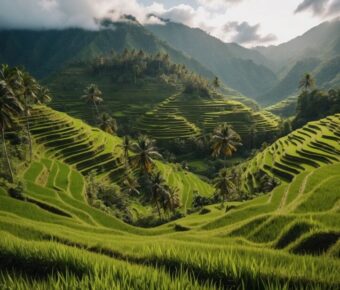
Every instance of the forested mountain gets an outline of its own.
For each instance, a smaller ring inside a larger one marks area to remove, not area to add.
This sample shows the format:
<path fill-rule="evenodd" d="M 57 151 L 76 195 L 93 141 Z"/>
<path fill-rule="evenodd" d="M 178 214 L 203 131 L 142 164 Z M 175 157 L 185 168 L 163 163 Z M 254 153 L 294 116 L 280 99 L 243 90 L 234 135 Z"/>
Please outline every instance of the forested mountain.
<path fill-rule="evenodd" d="M 178 23 L 168 22 L 164 25 L 150 25 L 146 27 L 161 39 L 168 42 L 172 46 L 177 49 L 182 51 L 196 59 L 206 67 L 216 74 L 229 86 L 248 96 L 256 96 L 262 94 L 274 85 L 276 81 L 276 75 L 268 68 L 273 65 L 268 59 L 256 51 L 245 48 L 235 43 L 225 43 L 218 39 L 209 35 L 201 29 L 195 29 Z"/>
<path fill-rule="evenodd" d="M 267 104 L 272 104 L 296 93 L 299 80 L 303 74 L 308 72 L 312 74 L 316 81 L 316 85 L 321 88 L 327 89 L 339 86 L 340 82 L 339 67 L 340 41 L 340 37 L 338 32 L 340 28 L 340 20 L 335 20 L 331 22 L 325 22 L 307 32 L 301 36 L 279 46 L 263 47 L 255 48 L 260 52 L 274 64 L 273 70 L 277 72 L 279 80 L 268 92 L 256 98 L 260 103 Z"/>
<path fill-rule="evenodd" d="M 258 51 L 271 61 L 274 65 L 273 69 L 278 72 L 282 71 L 286 67 L 292 67 L 298 61 L 308 57 L 315 57 L 324 60 L 330 59 L 339 54 L 340 52 L 340 36 L 339 32 L 340 26 L 340 21 L 337 19 L 332 21 L 323 23 L 311 29 L 302 35 L 293 39 L 288 42 L 276 46 L 264 47 L 257 47 L 256 50 Z"/>
<path fill-rule="evenodd" d="M 132 22 L 120 22 L 112 24 L 113 26 L 94 31 L 79 29 L 51 30 L 4 30 L 0 31 L 0 63 L 7 63 L 11 65 L 20 65 L 24 66 L 36 76 L 40 78 L 45 77 L 59 69 L 68 63 L 80 60 L 88 60 L 111 51 L 122 52 L 125 48 L 132 49 L 141 49 L 148 53 L 154 53 L 161 52 L 169 54 L 171 60 L 177 63 L 185 64 L 190 69 L 208 78 L 213 78 L 214 74 L 194 59 L 185 55 L 156 38 L 155 36 L 138 23 Z"/>

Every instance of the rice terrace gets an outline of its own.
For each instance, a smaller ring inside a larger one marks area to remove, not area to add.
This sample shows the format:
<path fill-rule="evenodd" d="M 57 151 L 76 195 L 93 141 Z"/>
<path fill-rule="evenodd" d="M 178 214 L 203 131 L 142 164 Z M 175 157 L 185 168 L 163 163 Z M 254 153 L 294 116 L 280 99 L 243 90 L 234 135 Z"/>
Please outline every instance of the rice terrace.
<path fill-rule="evenodd" d="M 88 1 L 84 0 L 0 0 L 0 289 L 311 289 L 340 289 L 340 4 L 338 0 L 302 0 L 296 1 L 232 0 L 115 0 Z"/>

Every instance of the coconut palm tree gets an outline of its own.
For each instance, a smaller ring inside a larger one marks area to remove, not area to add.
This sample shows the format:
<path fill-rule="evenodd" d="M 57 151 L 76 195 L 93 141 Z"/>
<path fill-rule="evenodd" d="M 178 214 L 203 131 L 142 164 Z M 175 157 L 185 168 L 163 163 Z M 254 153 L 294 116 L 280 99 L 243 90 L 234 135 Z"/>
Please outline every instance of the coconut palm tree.
<path fill-rule="evenodd" d="M 112 134 L 116 134 L 118 128 L 116 120 L 107 113 L 102 113 L 99 118 L 99 125 L 100 129 L 107 133 Z"/>
<path fill-rule="evenodd" d="M 176 187 L 168 187 L 166 191 L 165 192 L 163 204 L 163 207 L 164 211 L 168 210 L 174 212 L 176 208 L 180 207 L 179 189 Z"/>
<path fill-rule="evenodd" d="M 130 174 L 131 175 L 127 175 L 125 179 L 122 183 L 121 189 L 122 187 L 122 192 L 123 192 L 129 195 L 136 194 L 140 195 L 140 191 L 138 190 L 140 186 L 137 180 L 134 175 Z"/>
<path fill-rule="evenodd" d="M 164 199 L 167 194 L 168 196 L 168 194 L 165 181 L 161 173 L 157 172 L 151 176 L 151 185 L 152 183 L 151 192 L 151 201 L 156 205 L 159 216 L 161 219 L 161 205 L 163 208 L 164 203 Z"/>
<path fill-rule="evenodd" d="M 43 86 L 39 85 L 37 95 L 37 102 L 43 104 L 47 104 L 51 102 L 52 98 L 51 93 L 49 89 Z"/>
<path fill-rule="evenodd" d="M 212 138 L 211 143 L 212 155 L 213 157 L 217 157 L 222 155 L 225 159 L 228 156 L 232 156 L 234 152 L 238 151 L 237 150 L 237 147 L 242 145 L 241 140 L 241 138 L 227 123 L 223 123 L 215 129 Z"/>
<path fill-rule="evenodd" d="M 300 80 L 299 84 L 299 88 L 306 92 L 310 90 L 314 87 L 315 87 L 315 81 L 311 74 L 307 73 L 306 73 L 302 79 Z"/>
<path fill-rule="evenodd" d="M 80 98 L 86 101 L 86 103 L 92 104 L 94 107 L 98 118 L 99 114 L 98 105 L 99 104 L 103 102 L 102 93 L 97 86 L 98 85 L 92 84 L 90 84 L 84 91 L 84 95 Z"/>
<path fill-rule="evenodd" d="M 160 158 L 162 157 L 158 151 L 157 150 L 154 144 L 154 141 L 143 135 L 138 138 L 137 142 L 133 144 L 132 148 L 135 153 L 136 153 L 132 160 L 132 164 L 136 167 L 140 169 L 143 173 L 147 174 L 151 174 L 152 171 L 154 167 L 154 158 Z"/>
<path fill-rule="evenodd" d="M 20 102 L 9 85 L 5 81 L 1 80 L 0 83 L 0 127 L 2 142 L 4 153 L 6 160 L 8 169 L 12 183 L 14 181 L 14 177 L 13 172 L 10 161 L 6 145 L 5 134 L 6 129 L 12 128 L 15 123 L 15 117 L 19 116 L 23 110 L 23 108 Z"/>
<path fill-rule="evenodd" d="M 127 168 L 129 165 L 129 152 L 132 148 L 132 144 L 133 145 L 129 136 L 125 136 L 124 135 L 122 144 L 118 145 L 122 148 L 123 152 L 123 156 L 125 165 Z"/>
<path fill-rule="evenodd" d="M 222 205 L 224 205 L 224 201 L 235 191 L 235 186 L 232 179 L 232 176 L 229 175 L 227 170 L 226 169 L 222 169 L 217 176 L 214 181 L 214 185 L 216 190 L 216 194 L 218 194 L 222 199 Z"/>
<path fill-rule="evenodd" d="M 216 76 L 213 81 L 212 83 L 214 88 L 216 89 L 220 88 L 220 81 L 218 77 Z"/>
<path fill-rule="evenodd" d="M 33 104 L 38 102 L 38 98 L 37 95 L 39 88 L 39 86 L 35 79 L 26 72 L 22 72 L 18 71 L 16 76 L 20 79 L 21 79 L 20 83 L 20 87 L 21 95 L 20 93 L 21 100 L 23 104 L 24 110 L 24 114 L 26 126 L 26 130 L 29 141 L 30 157 L 30 161 L 32 160 L 33 152 L 32 138 L 30 132 L 30 128 L 29 117 L 31 116 L 31 112 L 32 106 Z"/>

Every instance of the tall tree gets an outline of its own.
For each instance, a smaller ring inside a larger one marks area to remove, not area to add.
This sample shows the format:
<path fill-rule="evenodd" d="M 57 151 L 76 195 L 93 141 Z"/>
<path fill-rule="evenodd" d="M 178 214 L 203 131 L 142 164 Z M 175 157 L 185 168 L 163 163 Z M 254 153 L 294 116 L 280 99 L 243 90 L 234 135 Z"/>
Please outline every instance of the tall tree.
<path fill-rule="evenodd" d="M 135 155 L 132 160 L 133 165 L 140 169 L 142 173 L 151 174 L 152 171 L 154 167 L 154 158 L 161 158 L 161 156 L 154 144 L 154 141 L 143 135 L 138 138 L 137 142 L 133 144 L 133 150 L 135 153 Z"/>
<path fill-rule="evenodd" d="M 102 103 L 103 102 L 102 93 L 98 87 L 94 84 L 90 84 L 84 91 L 84 95 L 80 98 L 83 99 L 88 103 L 93 105 L 95 109 L 97 117 L 99 116 L 98 104 Z"/>
<path fill-rule="evenodd" d="M 46 104 L 50 103 L 52 99 L 52 95 L 49 89 L 43 86 L 39 85 L 37 95 L 37 99 L 39 103 Z"/>
<path fill-rule="evenodd" d="M 167 194 L 166 185 L 165 181 L 161 173 L 157 172 L 151 176 L 151 181 L 152 185 L 151 190 L 151 201 L 156 205 L 159 216 L 161 219 L 161 205 L 163 208 L 164 203 L 164 199 Z"/>
<path fill-rule="evenodd" d="M 31 136 L 29 119 L 31 115 L 31 111 L 32 107 L 33 104 L 38 102 L 39 101 L 37 95 L 39 87 L 39 86 L 36 80 L 30 75 L 26 72 L 23 72 L 17 71 L 17 77 L 22 80 L 21 81 L 21 96 L 24 108 L 24 112 L 26 127 L 27 134 L 29 141 L 30 161 L 32 160 L 33 152 L 32 138 Z"/>
<path fill-rule="evenodd" d="M 226 123 L 223 123 L 215 129 L 212 137 L 211 144 L 212 153 L 213 157 L 223 156 L 225 158 L 228 156 L 232 156 L 234 152 L 238 151 L 237 150 L 237 147 L 242 145 L 241 141 L 241 137 L 233 130 L 231 126 Z"/>
<path fill-rule="evenodd" d="M 6 145 L 5 132 L 8 129 L 13 127 L 15 123 L 15 118 L 19 116 L 23 110 L 20 102 L 9 85 L 5 81 L 1 80 L 0 83 L 0 126 L 2 142 L 4 153 L 6 159 L 8 171 L 10 175 L 11 182 L 14 182 L 14 177 L 13 172 L 10 161 Z"/>
<path fill-rule="evenodd" d="M 136 194 L 140 195 L 140 191 L 138 190 L 140 186 L 137 180 L 134 175 L 130 174 L 131 175 L 127 175 L 123 182 L 121 187 L 123 192 L 129 195 Z"/>
<path fill-rule="evenodd" d="M 107 133 L 112 134 L 116 134 L 118 129 L 117 123 L 116 120 L 107 113 L 102 113 L 99 118 L 99 125 L 100 129 Z"/>
<path fill-rule="evenodd" d="M 306 92 L 307 91 L 309 91 L 315 87 L 315 81 L 314 79 L 310 73 L 306 73 L 300 81 L 299 84 L 299 88 Z"/>
<path fill-rule="evenodd" d="M 220 195 L 222 199 L 222 205 L 223 205 L 226 199 L 231 196 L 231 195 L 235 190 L 235 186 L 232 180 L 234 178 L 233 177 L 229 175 L 227 170 L 225 168 L 220 171 L 218 175 L 215 179 L 214 181 L 214 185 L 216 190 L 216 194 Z"/>
<path fill-rule="evenodd" d="M 174 187 L 168 187 L 165 193 L 163 204 L 163 208 L 165 212 L 166 210 L 170 211 L 175 212 L 176 208 L 180 207 L 179 189 Z"/>
<path fill-rule="evenodd" d="M 218 77 L 216 76 L 213 81 L 213 85 L 215 89 L 221 88 L 220 87 L 220 81 Z"/>
<path fill-rule="evenodd" d="M 125 165 L 127 168 L 129 165 L 129 152 L 132 148 L 132 144 L 133 145 L 129 136 L 125 136 L 124 135 L 122 144 L 118 145 L 122 148 L 123 152 L 123 156 Z"/>

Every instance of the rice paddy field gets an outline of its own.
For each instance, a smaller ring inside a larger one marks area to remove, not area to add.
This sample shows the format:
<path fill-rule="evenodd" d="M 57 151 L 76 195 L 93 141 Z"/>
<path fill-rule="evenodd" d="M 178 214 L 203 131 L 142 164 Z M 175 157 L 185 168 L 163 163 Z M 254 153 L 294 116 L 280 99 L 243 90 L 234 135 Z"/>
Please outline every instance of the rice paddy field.
<path fill-rule="evenodd" d="M 249 162 L 244 175 L 253 178 L 256 166 L 282 180 L 281 184 L 271 192 L 248 201 L 227 203 L 227 209 L 221 209 L 220 205 L 210 205 L 200 211 L 160 226 L 148 229 L 134 227 L 89 205 L 85 197 L 85 175 L 93 169 L 97 169 L 97 178 L 105 182 L 117 182 L 122 176 L 121 139 L 101 132 L 66 114 L 41 106 L 35 109 L 31 117 L 32 133 L 34 138 L 35 160 L 17 177 L 23 183 L 26 200 L 11 198 L 5 187 L 0 189 L 0 289 L 340 289 L 340 163 L 339 159 L 340 143 L 340 115 L 335 115 L 319 121 L 310 123 L 286 137 L 280 139 Z M 183 213 L 191 206 L 193 190 L 198 191 L 203 195 L 210 196 L 213 192 L 213 187 L 193 174 L 158 160 L 156 165 L 166 177 L 167 182 L 180 188 Z"/>
<path fill-rule="evenodd" d="M 235 92 L 223 90 L 221 94 L 215 94 L 213 98 L 200 98 L 199 96 L 182 94 L 183 84 L 179 82 L 175 83 L 167 83 L 155 78 L 150 78 L 137 84 L 114 83 L 110 74 L 104 72 L 97 76 L 92 74 L 86 64 L 73 64 L 44 81 L 56 96 L 51 105 L 56 110 L 66 112 L 72 116 L 93 123 L 95 114 L 80 98 L 84 90 L 89 83 L 95 82 L 103 93 L 104 102 L 98 107 L 102 111 L 112 112 L 119 125 L 129 125 L 129 130 L 134 129 L 135 132 L 143 132 L 157 140 L 162 141 L 177 138 L 183 139 L 196 137 L 204 133 L 210 132 L 222 122 L 229 122 L 242 137 L 244 143 L 250 143 L 252 129 L 256 134 L 259 144 L 274 137 L 279 132 L 279 118 L 268 111 L 255 111 L 256 103 L 244 97 L 230 94 Z"/>
<path fill-rule="evenodd" d="M 340 115 L 338 114 L 313 122 L 311 122 L 299 129 L 294 131 L 286 136 L 281 138 L 258 154 L 246 164 L 241 165 L 244 183 L 244 189 L 250 191 L 258 187 L 258 178 L 255 176 L 260 173 L 264 173 L 277 178 L 283 183 L 290 183 L 293 179 L 302 174 L 313 174 L 314 170 L 325 165 L 340 162 L 340 152 L 339 148 L 340 136 Z"/>
<path fill-rule="evenodd" d="M 143 115 L 137 122 L 137 129 L 159 140 L 164 140 L 174 138 L 191 138 L 207 132 L 211 132 L 221 123 L 226 122 L 232 126 L 236 132 L 241 135 L 243 142 L 249 142 L 251 133 L 251 130 L 256 131 L 256 135 L 259 140 L 264 140 L 269 137 L 275 135 L 279 129 L 279 119 L 268 111 L 255 112 L 250 108 L 238 101 L 230 100 L 226 100 L 222 98 L 206 99 L 181 93 L 178 93 L 166 99 L 154 108 Z"/>

